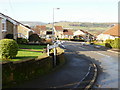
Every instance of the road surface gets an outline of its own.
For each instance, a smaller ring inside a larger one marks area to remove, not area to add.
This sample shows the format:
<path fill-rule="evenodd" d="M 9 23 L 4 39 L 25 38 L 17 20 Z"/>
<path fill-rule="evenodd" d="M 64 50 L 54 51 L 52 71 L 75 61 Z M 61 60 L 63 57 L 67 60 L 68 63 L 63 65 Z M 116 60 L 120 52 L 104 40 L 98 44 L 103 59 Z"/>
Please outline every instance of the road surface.
<path fill-rule="evenodd" d="M 120 64 L 120 60 L 118 61 L 119 56 L 120 58 L 120 55 L 119 55 L 115 53 L 106 51 L 99 49 L 97 49 L 93 47 L 90 45 L 83 45 L 79 42 L 64 42 L 63 44 L 64 48 L 69 49 L 73 51 L 74 51 L 81 56 L 86 56 L 90 58 L 91 58 L 91 59 L 98 67 L 98 77 L 93 87 L 94 88 L 118 88 L 120 85 L 118 85 L 118 81 L 120 80 L 120 74 L 117 72 L 120 71 L 119 67 L 118 69 L 118 64 Z"/>

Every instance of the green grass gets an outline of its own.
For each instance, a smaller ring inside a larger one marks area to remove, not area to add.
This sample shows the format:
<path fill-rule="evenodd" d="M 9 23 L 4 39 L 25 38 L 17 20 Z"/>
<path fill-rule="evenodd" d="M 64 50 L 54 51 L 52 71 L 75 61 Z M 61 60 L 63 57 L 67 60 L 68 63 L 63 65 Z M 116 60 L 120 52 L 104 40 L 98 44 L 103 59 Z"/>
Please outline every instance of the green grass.
<path fill-rule="evenodd" d="M 19 48 L 20 48 L 16 57 L 12 59 L 8 59 L 6 60 L 13 61 L 18 61 L 27 59 L 32 58 L 36 58 L 41 55 L 42 55 L 44 54 L 38 51 L 43 51 L 44 49 L 43 48 L 47 47 L 44 45 L 21 45 L 20 43 Z M 35 50 L 37 51 L 30 51 L 30 49 Z M 0 59 L 1 62 L 3 60 L 1 59 Z M 28 51 L 28 49 L 29 49 L 29 50 Z M 0 56 L 0 58 L 1 58 L 1 57 Z"/>
<path fill-rule="evenodd" d="M 105 46 L 105 43 L 95 43 L 95 45 L 98 45 Z"/>
<path fill-rule="evenodd" d="M 47 47 L 44 45 L 25 45 L 19 44 L 19 48 L 24 49 L 31 49 L 39 51 L 43 51 L 44 50 L 42 49 Z"/>

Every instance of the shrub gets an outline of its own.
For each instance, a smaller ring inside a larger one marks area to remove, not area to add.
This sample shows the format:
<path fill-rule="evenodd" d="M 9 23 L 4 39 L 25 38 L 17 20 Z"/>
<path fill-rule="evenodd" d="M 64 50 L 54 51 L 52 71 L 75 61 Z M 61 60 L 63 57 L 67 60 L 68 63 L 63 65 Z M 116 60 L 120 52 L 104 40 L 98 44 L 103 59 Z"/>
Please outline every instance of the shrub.
<path fill-rule="evenodd" d="M 105 43 L 105 47 L 111 48 L 113 47 L 109 44 L 111 43 Z"/>
<path fill-rule="evenodd" d="M 104 42 L 107 43 L 113 44 L 114 40 L 112 39 L 108 39 Z"/>
<path fill-rule="evenodd" d="M 41 42 L 41 38 L 36 34 L 31 34 L 33 35 L 30 35 L 28 40 L 31 42 L 38 42 L 36 41 Z"/>
<path fill-rule="evenodd" d="M 8 39 L 13 39 L 13 34 L 8 34 L 4 37 Z"/>
<path fill-rule="evenodd" d="M 112 39 L 107 39 L 105 42 L 105 46 L 109 48 L 112 48 L 114 43 L 114 40 Z"/>
<path fill-rule="evenodd" d="M 3 39 L 1 40 L 0 41 L 0 55 L 3 59 L 7 59 L 12 58 L 16 56 L 18 51 L 18 45 L 15 40 L 11 39 Z"/>
<path fill-rule="evenodd" d="M 27 44 L 28 42 L 28 40 L 24 38 L 17 38 L 17 43 L 20 44 Z"/>
<path fill-rule="evenodd" d="M 120 38 L 115 38 L 114 43 L 112 46 L 113 48 L 117 48 L 120 49 Z"/>

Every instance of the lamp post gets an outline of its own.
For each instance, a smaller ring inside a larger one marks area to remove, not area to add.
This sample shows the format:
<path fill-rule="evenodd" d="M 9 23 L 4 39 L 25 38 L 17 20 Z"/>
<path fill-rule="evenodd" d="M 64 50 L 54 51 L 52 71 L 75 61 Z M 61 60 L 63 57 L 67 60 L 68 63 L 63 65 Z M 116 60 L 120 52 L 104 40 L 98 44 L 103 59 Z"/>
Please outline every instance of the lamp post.
<path fill-rule="evenodd" d="M 58 10 L 61 8 L 53 8 L 53 18 L 52 31 L 52 35 L 53 39 L 52 37 L 53 40 L 52 40 L 54 44 L 55 35 L 54 28 L 54 11 L 55 9 Z"/>

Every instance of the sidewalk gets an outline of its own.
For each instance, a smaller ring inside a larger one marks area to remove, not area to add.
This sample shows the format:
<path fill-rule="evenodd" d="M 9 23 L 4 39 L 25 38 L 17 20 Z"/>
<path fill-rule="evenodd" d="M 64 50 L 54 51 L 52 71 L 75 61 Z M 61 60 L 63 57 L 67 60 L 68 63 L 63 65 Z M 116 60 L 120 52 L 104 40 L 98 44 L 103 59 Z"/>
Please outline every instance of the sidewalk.
<path fill-rule="evenodd" d="M 68 50 L 65 52 L 66 60 L 67 58 L 66 63 L 66 64 L 60 68 L 53 72 L 45 76 L 41 77 L 38 78 L 28 82 L 26 82 L 18 86 L 14 87 L 15 88 L 90 88 L 94 82 L 96 77 L 97 71 L 96 67 L 91 61 L 87 60 L 84 59 L 86 58 L 81 58 L 80 56 L 75 53 Z"/>
<path fill-rule="evenodd" d="M 120 49 L 111 49 L 104 46 L 98 45 L 90 45 L 93 46 L 95 48 L 107 51 L 115 53 L 120 53 Z"/>

